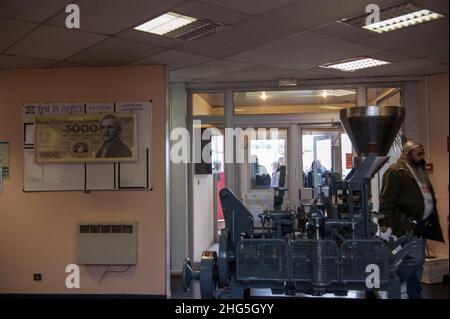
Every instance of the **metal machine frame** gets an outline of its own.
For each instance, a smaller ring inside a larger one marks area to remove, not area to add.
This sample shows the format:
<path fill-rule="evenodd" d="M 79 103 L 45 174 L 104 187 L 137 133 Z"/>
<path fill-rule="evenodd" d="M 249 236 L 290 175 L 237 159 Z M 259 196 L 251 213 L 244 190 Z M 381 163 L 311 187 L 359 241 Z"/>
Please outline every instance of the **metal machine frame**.
<path fill-rule="evenodd" d="M 378 226 L 373 223 L 370 199 L 370 180 L 388 159 L 387 154 L 404 118 L 404 109 L 396 107 L 385 107 L 369 106 L 341 110 L 341 121 L 359 156 L 355 160 L 355 166 L 345 180 L 337 180 L 334 175 L 329 176 L 329 190 L 327 195 L 321 194 L 321 202 L 313 206 L 307 214 L 302 208 L 297 211 L 283 211 L 278 201 L 274 210 L 260 214 L 263 228 L 254 227 L 254 218 L 234 194 L 227 187 L 220 192 L 226 227 L 221 231 L 218 253 L 209 251 L 203 252 L 199 271 L 194 271 L 189 259 L 185 260 L 183 267 L 183 285 L 185 290 L 189 289 L 192 279 L 200 280 L 201 298 L 243 298 L 250 288 L 270 288 L 274 294 L 294 295 L 299 292 L 315 295 L 330 293 L 346 295 L 349 290 L 373 290 L 387 291 L 389 298 L 400 298 L 400 280 L 396 275 L 396 271 L 404 256 L 419 243 L 411 235 L 388 244 L 374 237 Z M 378 282 L 372 282 L 369 275 L 376 271 Z"/>

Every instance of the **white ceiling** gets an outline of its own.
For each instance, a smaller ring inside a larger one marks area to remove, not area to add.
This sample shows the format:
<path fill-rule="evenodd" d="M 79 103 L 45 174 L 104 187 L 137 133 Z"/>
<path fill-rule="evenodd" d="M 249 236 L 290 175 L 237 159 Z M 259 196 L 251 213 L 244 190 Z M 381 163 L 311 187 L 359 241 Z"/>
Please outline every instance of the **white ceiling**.
<path fill-rule="evenodd" d="M 370 0 L 163 0 L 36 0 L 31 1 L 15 0 L 0 0 L 0 69 L 80 67 L 169 64 L 171 82 L 218 82 L 263 81 L 291 77 L 302 79 L 338 78 L 408 75 L 424 75 L 448 72 L 448 6 L 449 0 L 419 0 L 409 1 L 419 6 L 433 10 L 445 15 L 444 19 L 384 34 L 375 34 L 337 21 L 364 14 L 366 5 L 374 2 Z M 173 11 L 197 17 L 215 20 L 227 24 L 226 28 L 202 38 L 188 42 L 163 37 L 133 30 L 136 25 L 168 11 Z M 351 73 L 319 68 L 320 64 L 360 56 L 367 56 L 389 60 L 393 64 Z M 77 30 L 65 29 L 65 6 L 69 3 L 79 4 L 81 15 L 81 28 Z M 401 3 L 405 0 L 376 0 L 381 8 Z"/>

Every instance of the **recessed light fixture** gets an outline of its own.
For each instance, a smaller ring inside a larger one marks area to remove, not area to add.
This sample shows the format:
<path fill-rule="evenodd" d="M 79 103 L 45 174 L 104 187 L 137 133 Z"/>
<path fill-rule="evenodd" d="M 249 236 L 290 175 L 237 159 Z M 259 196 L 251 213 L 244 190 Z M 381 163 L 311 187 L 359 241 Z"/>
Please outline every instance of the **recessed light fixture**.
<path fill-rule="evenodd" d="M 365 14 L 354 18 L 340 20 L 347 24 L 375 32 L 380 33 L 393 31 L 431 21 L 444 17 L 443 15 L 427 9 L 421 8 L 409 2 L 406 2 L 401 4 L 381 9 L 379 13 L 379 21 L 374 23 L 368 24 L 367 21 L 369 14 Z"/>
<path fill-rule="evenodd" d="M 159 35 L 163 35 L 182 27 L 192 23 L 198 19 L 191 17 L 172 12 L 167 13 L 162 15 L 133 28 L 137 30 L 155 34 Z"/>
<path fill-rule="evenodd" d="M 444 16 L 429 10 L 420 10 L 415 12 L 403 15 L 385 20 L 375 23 L 363 26 L 363 28 L 372 31 L 379 33 L 388 32 L 407 27 L 438 19 Z"/>
<path fill-rule="evenodd" d="M 328 92 L 326 90 L 323 90 L 322 94 L 321 92 L 321 96 L 324 98 L 327 98 L 328 96 Z"/>
<path fill-rule="evenodd" d="M 187 16 L 173 12 L 169 12 L 142 24 L 134 28 L 136 30 L 142 31 L 176 39 L 190 41 L 224 29 L 226 25 L 220 22 Z"/>
<path fill-rule="evenodd" d="M 260 96 L 260 97 L 264 102 L 266 100 L 268 96 L 266 92 L 262 92 Z"/>
<path fill-rule="evenodd" d="M 362 69 L 374 67 L 384 65 L 392 63 L 391 62 L 380 60 L 375 59 L 367 57 L 358 58 L 336 62 L 319 65 L 319 67 L 337 69 L 346 72 L 351 72 Z"/>

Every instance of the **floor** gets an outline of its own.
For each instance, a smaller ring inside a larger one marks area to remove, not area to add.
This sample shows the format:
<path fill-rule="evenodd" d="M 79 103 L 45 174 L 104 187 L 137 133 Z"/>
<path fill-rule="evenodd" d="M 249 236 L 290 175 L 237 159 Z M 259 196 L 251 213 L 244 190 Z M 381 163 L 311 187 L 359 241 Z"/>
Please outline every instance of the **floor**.
<path fill-rule="evenodd" d="M 184 292 L 182 286 L 182 280 L 180 276 L 172 276 L 171 280 L 172 294 L 172 299 L 200 299 L 200 288 L 199 281 L 193 280 L 190 292 Z M 449 291 L 448 280 L 446 283 L 434 284 L 423 284 L 423 295 L 424 299 L 449 299 Z M 365 293 L 361 291 L 350 291 L 346 297 L 337 297 L 331 294 L 327 294 L 321 297 L 314 297 L 302 294 L 297 294 L 295 298 L 334 298 L 357 299 L 365 299 Z M 274 297 L 275 298 L 292 298 L 294 297 L 287 297 L 280 295 L 272 295 L 270 289 L 251 289 L 251 297 L 262 298 Z M 386 297 L 385 293 L 381 293 L 376 297 L 379 299 L 385 299 Z M 402 299 L 407 299 L 407 297 L 402 293 Z M 405 290 L 403 286 L 402 291 Z"/>

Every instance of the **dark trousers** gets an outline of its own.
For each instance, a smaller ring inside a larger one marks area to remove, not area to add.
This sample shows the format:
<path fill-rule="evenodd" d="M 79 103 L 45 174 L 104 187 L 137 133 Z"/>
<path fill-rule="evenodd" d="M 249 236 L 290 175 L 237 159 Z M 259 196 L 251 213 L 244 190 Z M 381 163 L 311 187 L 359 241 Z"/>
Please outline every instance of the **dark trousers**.
<path fill-rule="evenodd" d="M 407 292 L 409 299 L 422 299 L 422 293 L 421 278 L 425 261 L 425 239 L 420 240 L 420 244 L 409 253 L 405 257 L 401 263 L 397 271 L 397 274 L 402 282 L 406 282 Z"/>

